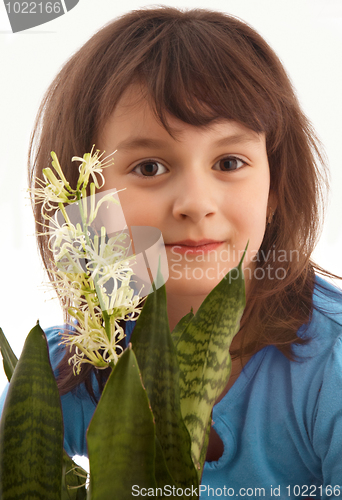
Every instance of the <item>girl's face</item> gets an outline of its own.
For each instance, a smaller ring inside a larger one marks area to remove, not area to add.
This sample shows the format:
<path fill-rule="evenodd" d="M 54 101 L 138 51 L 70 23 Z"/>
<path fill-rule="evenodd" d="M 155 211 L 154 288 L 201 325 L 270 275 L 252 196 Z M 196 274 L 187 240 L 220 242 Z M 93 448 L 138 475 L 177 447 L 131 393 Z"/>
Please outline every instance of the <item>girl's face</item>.
<path fill-rule="evenodd" d="M 98 139 L 96 147 L 107 154 L 117 150 L 114 156 L 114 165 L 104 170 L 106 182 L 104 189 L 126 189 L 118 194 L 128 226 L 154 226 L 162 232 L 169 264 L 169 278 L 166 284 L 168 294 L 205 296 L 217 285 L 229 270 L 238 264 L 248 241 L 249 247 L 244 262 L 246 285 L 253 274 L 255 264 L 252 260 L 259 248 L 263 239 L 268 211 L 276 209 L 274 201 L 269 195 L 270 175 L 264 134 L 258 134 L 238 123 L 224 119 L 202 127 L 189 125 L 171 116 L 167 119 L 175 138 L 172 138 L 156 118 L 147 100 L 133 86 L 123 96 Z"/>

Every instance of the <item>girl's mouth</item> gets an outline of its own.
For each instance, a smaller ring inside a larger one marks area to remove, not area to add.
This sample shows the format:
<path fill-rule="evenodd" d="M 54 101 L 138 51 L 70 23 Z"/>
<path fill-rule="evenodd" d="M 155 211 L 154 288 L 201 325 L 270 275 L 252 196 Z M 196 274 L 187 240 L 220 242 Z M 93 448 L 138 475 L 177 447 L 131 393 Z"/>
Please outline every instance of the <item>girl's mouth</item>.
<path fill-rule="evenodd" d="M 165 247 L 171 249 L 172 253 L 186 254 L 184 253 L 191 254 L 200 254 L 209 252 L 215 250 L 225 242 L 219 241 L 212 240 L 204 239 L 199 241 L 189 240 L 184 240 L 177 242 L 166 244 Z"/>

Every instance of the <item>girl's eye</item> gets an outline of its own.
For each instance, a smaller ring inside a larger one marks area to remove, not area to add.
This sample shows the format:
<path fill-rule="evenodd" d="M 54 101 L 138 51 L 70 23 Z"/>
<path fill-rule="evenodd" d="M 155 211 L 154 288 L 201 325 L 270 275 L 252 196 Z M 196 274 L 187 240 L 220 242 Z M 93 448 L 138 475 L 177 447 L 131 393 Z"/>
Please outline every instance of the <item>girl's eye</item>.
<path fill-rule="evenodd" d="M 167 170 L 161 163 L 153 160 L 147 160 L 137 165 L 133 170 L 134 173 L 140 176 L 147 177 L 152 177 L 160 175 L 168 171 Z"/>
<path fill-rule="evenodd" d="M 247 164 L 246 163 L 246 162 L 241 159 L 237 157 L 231 156 L 232 157 L 227 157 L 220 160 L 215 164 L 213 168 L 216 170 L 225 171 L 229 172 L 232 171 L 237 170 Z"/>

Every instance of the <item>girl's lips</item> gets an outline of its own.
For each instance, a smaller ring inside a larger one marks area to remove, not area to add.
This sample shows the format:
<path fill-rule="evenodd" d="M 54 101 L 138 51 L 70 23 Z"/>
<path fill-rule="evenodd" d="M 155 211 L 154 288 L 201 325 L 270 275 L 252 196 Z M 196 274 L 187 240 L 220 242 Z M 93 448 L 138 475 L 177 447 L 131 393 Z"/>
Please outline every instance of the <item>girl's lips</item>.
<path fill-rule="evenodd" d="M 164 245 L 173 251 L 173 253 L 183 254 L 187 253 L 188 254 L 196 254 L 206 253 L 210 251 L 216 250 L 218 247 L 224 243 L 223 241 L 201 240 L 197 242 L 190 240 L 183 240 L 183 241 Z"/>

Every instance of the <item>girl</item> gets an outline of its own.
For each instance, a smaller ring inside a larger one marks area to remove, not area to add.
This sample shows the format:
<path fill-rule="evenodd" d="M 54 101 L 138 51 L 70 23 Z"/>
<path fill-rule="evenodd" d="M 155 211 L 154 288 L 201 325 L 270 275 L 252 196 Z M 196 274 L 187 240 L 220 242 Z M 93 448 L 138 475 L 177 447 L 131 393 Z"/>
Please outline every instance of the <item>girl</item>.
<path fill-rule="evenodd" d="M 249 249 L 244 262 L 247 302 L 239 332 L 232 343 L 233 372 L 213 411 L 213 423 L 201 488 L 201 497 L 242 495 L 293 497 L 297 496 L 338 497 L 342 481 L 342 306 L 341 293 L 315 274 L 333 275 L 315 265 L 310 258 L 320 229 L 320 208 L 326 185 L 326 173 L 318 140 L 300 108 L 288 78 L 277 56 L 253 29 L 233 17 L 205 10 L 181 11 L 170 7 L 134 11 L 105 26 L 68 61 L 48 90 L 40 109 L 31 147 L 31 185 L 50 163 L 50 150 L 55 151 L 70 183 L 76 184 L 78 169 L 70 158 L 91 150 L 92 145 L 109 153 L 115 150 L 115 165 L 104 172 L 107 188 L 122 189 L 120 199 L 128 226 L 154 226 L 162 231 L 167 251 L 170 277 L 166 284 L 170 329 L 193 307 L 195 313 L 206 296 L 238 261 L 249 239 Z M 46 331 L 62 399 L 65 433 L 65 448 L 70 455 L 86 455 L 85 433 L 109 373 L 85 366 L 76 378 L 59 344 L 58 327 Z M 51 259 L 47 235 L 39 238 L 41 254 L 47 270 Z M 41 205 L 34 206 L 38 232 L 42 229 Z M 129 339 L 133 324 L 127 323 L 125 339 Z"/>

